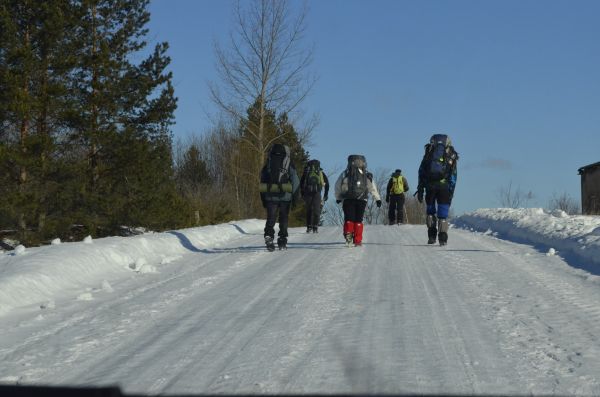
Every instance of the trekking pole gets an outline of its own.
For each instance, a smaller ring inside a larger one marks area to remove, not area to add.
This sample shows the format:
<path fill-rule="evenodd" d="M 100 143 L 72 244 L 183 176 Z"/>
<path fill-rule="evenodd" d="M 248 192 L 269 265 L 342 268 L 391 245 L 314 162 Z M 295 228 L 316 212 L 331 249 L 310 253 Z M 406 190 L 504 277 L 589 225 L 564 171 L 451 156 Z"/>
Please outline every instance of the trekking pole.
<path fill-rule="evenodd" d="M 407 205 L 403 204 L 403 212 L 406 223 L 408 224 L 409 222 L 408 214 L 406 208 L 406 206 Z"/>

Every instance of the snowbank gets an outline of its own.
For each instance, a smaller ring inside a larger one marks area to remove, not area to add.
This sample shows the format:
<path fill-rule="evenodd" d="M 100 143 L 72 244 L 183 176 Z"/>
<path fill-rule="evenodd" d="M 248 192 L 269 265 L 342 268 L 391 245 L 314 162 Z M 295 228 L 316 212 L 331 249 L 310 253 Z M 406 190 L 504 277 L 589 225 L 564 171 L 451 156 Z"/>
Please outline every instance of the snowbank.
<path fill-rule="evenodd" d="M 264 225 L 263 220 L 245 220 L 218 225 L 186 229 L 161 233 L 153 233 L 130 237 L 113 237 L 94 240 L 87 238 L 84 242 L 54 244 L 37 248 L 18 247 L 12 252 L 0 253 L 0 316 L 15 308 L 36 304 L 43 305 L 66 291 L 79 291 L 86 288 L 101 286 L 106 289 L 110 282 L 128 275 L 133 271 L 141 273 L 155 273 L 163 265 L 170 262 L 186 253 L 195 252 L 203 252 L 247 233 L 262 232 Z"/>
<path fill-rule="evenodd" d="M 546 250 L 551 254 L 557 253 L 563 257 L 575 260 L 580 263 L 582 268 L 600 270 L 600 216 L 571 216 L 560 210 L 549 212 L 539 208 L 517 209 L 500 208 L 498 209 L 480 209 L 454 219 L 453 224 L 458 227 L 470 230 L 493 234 L 502 238 L 522 243 L 532 244 Z"/>

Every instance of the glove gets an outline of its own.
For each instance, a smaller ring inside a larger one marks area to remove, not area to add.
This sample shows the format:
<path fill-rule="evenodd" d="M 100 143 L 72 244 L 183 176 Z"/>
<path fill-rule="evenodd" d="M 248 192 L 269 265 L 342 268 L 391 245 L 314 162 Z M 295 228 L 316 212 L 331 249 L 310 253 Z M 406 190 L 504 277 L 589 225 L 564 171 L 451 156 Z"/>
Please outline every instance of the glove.
<path fill-rule="evenodd" d="M 381 200 L 377 200 L 376 203 L 377 207 L 380 208 L 382 204 L 382 201 Z"/>
<path fill-rule="evenodd" d="M 323 198 L 323 200 L 324 202 L 328 200 L 328 196 L 326 194 Z"/>
<path fill-rule="evenodd" d="M 419 203 L 423 203 L 423 197 L 424 193 L 422 188 L 419 188 L 415 194 L 417 195 L 417 199 Z"/>
<path fill-rule="evenodd" d="M 343 200 L 336 200 L 336 204 L 340 204 L 342 201 Z"/>
<path fill-rule="evenodd" d="M 385 198 L 386 203 L 389 203 L 389 196 L 386 196 L 386 200 Z"/>

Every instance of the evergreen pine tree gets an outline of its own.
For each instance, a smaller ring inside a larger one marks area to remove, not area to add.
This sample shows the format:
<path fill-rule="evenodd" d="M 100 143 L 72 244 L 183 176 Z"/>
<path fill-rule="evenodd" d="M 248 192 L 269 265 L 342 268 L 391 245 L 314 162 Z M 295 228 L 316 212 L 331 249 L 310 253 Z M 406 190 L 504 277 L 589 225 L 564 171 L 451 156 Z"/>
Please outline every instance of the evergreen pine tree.
<path fill-rule="evenodd" d="M 46 220 L 54 205 L 51 195 L 56 192 L 57 184 L 53 179 L 58 171 L 57 143 L 64 131 L 63 115 L 68 107 L 66 76 L 72 65 L 72 59 L 67 51 L 68 39 L 65 34 L 74 21 L 70 17 L 70 1 L 58 0 L 53 2 L 19 1 L 6 0 L 0 4 L 0 88 L 0 118 L 2 125 L 2 137 L 0 153 L 0 176 L 4 190 L 1 194 L 5 210 L 2 217 L 3 226 L 16 226 L 19 230 L 19 239 L 30 244 L 44 238 L 50 233 Z"/>
<path fill-rule="evenodd" d="M 87 178 L 79 180 L 84 212 L 80 213 L 92 234 L 105 234 L 115 230 L 121 222 L 158 228 L 177 223 L 182 219 L 172 219 L 172 215 L 182 212 L 172 208 L 176 195 L 171 150 L 171 128 L 176 101 L 171 83 L 172 74 L 166 70 L 170 60 L 166 55 L 167 43 L 157 44 L 153 52 L 139 66 L 131 63 L 132 56 L 145 48 L 146 25 L 149 20 L 148 0 L 87 0 L 81 2 L 78 11 L 81 20 L 79 53 L 80 63 L 73 86 L 81 106 L 73 122 L 74 129 L 71 141 L 76 144 L 74 151 L 84 155 L 79 158 L 81 169 L 85 169 Z"/>

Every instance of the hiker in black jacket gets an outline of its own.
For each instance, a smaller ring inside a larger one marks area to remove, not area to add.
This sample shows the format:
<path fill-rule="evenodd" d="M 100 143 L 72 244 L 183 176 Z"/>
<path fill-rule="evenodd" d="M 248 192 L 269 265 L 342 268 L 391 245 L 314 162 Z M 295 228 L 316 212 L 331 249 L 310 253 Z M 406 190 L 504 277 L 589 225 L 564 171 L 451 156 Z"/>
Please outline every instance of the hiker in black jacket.
<path fill-rule="evenodd" d="M 301 178 L 300 185 L 302 197 L 304 198 L 306 210 L 306 219 L 307 233 L 317 233 L 322 209 L 324 202 L 328 200 L 329 182 L 327 177 L 320 166 L 319 160 L 313 159 L 308 161 Z M 321 198 L 322 191 L 324 194 Z"/>
<path fill-rule="evenodd" d="M 392 225 L 404 223 L 404 215 L 405 193 L 409 190 L 409 186 L 407 180 L 401 173 L 401 169 L 396 169 L 394 173 L 391 176 L 387 186 L 386 195 L 386 202 L 389 203 L 389 208 L 388 215 L 389 225 Z"/>
<path fill-rule="evenodd" d="M 274 228 L 278 214 L 279 220 L 279 230 L 277 242 L 279 249 L 287 249 L 288 225 L 288 219 L 291 205 L 293 200 L 297 193 L 299 186 L 299 180 L 295 169 L 291 162 L 290 149 L 286 145 L 278 144 L 274 144 L 271 149 L 266 163 L 261 172 L 260 186 L 259 188 L 262 204 L 267 212 L 267 218 L 264 230 L 265 243 L 269 252 L 275 249 L 274 237 L 275 233 Z"/>

